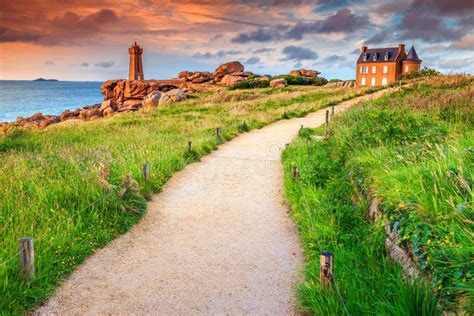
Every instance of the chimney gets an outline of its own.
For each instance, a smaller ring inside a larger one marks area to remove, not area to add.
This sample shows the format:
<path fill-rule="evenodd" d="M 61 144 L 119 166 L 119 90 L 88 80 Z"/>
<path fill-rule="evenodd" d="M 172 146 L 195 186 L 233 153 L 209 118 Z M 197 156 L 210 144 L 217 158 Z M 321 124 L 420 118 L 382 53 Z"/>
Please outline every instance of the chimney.
<path fill-rule="evenodd" d="M 400 43 L 399 46 L 399 50 L 398 48 L 399 53 L 403 53 L 401 54 L 405 55 L 405 44 Z"/>
<path fill-rule="evenodd" d="M 366 51 L 368 47 L 367 46 L 363 46 L 361 47 L 361 51 L 362 53 L 366 52 Z"/>

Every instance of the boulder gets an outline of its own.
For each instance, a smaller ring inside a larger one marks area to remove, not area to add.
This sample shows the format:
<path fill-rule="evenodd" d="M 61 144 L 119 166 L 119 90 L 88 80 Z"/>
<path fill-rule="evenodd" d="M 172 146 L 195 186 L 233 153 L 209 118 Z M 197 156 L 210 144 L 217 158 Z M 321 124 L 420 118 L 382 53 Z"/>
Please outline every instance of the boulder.
<path fill-rule="evenodd" d="M 139 110 L 142 106 L 142 103 L 130 103 L 129 101 L 129 103 L 119 108 L 118 108 L 117 112 L 128 112 L 135 111 Z M 126 102 L 128 102 L 127 100 Z"/>
<path fill-rule="evenodd" d="M 186 96 L 183 90 L 179 89 L 174 89 L 165 93 L 166 95 L 170 97 L 173 102 L 177 102 L 186 100 Z"/>
<path fill-rule="evenodd" d="M 161 95 L 161 92 L 154 90 L 144 98 L 143 103 L 143 104 L 146 108 L 150 108 L 158 106 Z"/>
<path fill-rule="evenodd" d="M 315 70 L 305 69 L 297 69 L 299 70 L 294 70 L 290 72 L 290 75 L 297 77 L 303 76 L 304 77 L 313 78 L 318 77 L 316 76 L 320 74 L 321 73 Z"/>
<path fill-rule="evenodd" d="M 118 82 L 118 80 L 108 80 L 104 82 L 101 87 L 102 94 L 104 95 L 104 100 L 106 100 L 110 99 L 114 97 L 114 89 Z"/>
<path fill-rule="evenodd" d="M 193 72 L 185 71 L 181 71 L 180 73 L 179 71 L 178 78 L 185 78 L 190 76 L 193 75 Z"/>
<path fill-rule="evenodd" d="M 260 81 L 270 80 L 270 77 L 266 75 L 264 75 L 259 77 L 256 79 Z"/>
<path fill-rule="evenodd" d="M 301 72 L 298 70 L 294 70 L 290 72 L 290 75 L 293 76 L 298 77 L 302 76 Z"/>
<path fill-rule="evenodd" d="M 122 108 L 126 107 L 137 108 L 137 109 L 143 106 L 143 101 L 141 100 L 127 100 L 122 103 L 123 104 L 119 107 L 119 111 Z M 124 111 L 120 111 L 118 112 L 122 112 Z"/>
<path fill-rule="evenodd" d="M 39 112 L 32 115 L 32 116 L 26 119 L 29 122 L 36 121 L 40 121 L 45 119 L 45 116 L 41 113 Z"/>
<path fill-rule="evenodd" d="M 170 97 L 166 94 L 165 93 L 161 95 L 159 102 L 159 106 L 162 106 L 167 104 L 171 104 L 173 102 Z"/>
<path fill-rule="evenodd" d="M 137 80 L 128 80 L 125 82 L 124 97 L 126 99 L 143 99 L 147 94 L 147 86 L 143 81 Z"/>
<path fill-rule="evenodd" d="M 244 77 L 248 77 L 252 75 L 253 75 L 253 73 L 249 71 L 244 71 L 240 72 L 236 72 L 232 73 L 232 75 Z"/>
<path fill-rule="evenodd" d="M 74 117 L 74 112 L 73 112 L 69 110 L 67 110 L 63 111 L 60 115 L 60 121 L 65 121 L 70 119 Z"/>
<path fill-rule="evenodd" d="M 113 116 L 115 112 L 113 108 L 109 107 L 104 110 L 103 109 L 102 115 L 107 118 Z"/>
<path fill-rule="evenodd" d="M 115 99 L 108 99 L 110 100 L 103 101 L 99 109 L 100 111 L 104 111 L 106 109 L 110 107 L 113 109 L 117 108 L 116 107 Z"/>
<path fill-rule="evenodd" d="M 218 66 L 213 74 L 213 77 L 218 80 L 216 81 L 221 81 L 221 80 L 225 75 L 235 73 L 242 72 L 244 71 L 244 67 L 240 62 L 236 61 L 232 61 Z"/>
<path fill-rule="evenodd" d="M 275 79 L 270 81 L 270 84 L 269 82 L 270 87 L 285 87 L 287 86 L 287 82 L 286 79 L 282 78 L 278 78 L 280 79 Z"/>
<path fill-rule="evenodd" d="M 89 107 L 84 107 L 82 111 L 80 112 L 79 117 L 80 119 L 85 120 L 89 120 L 93 117 L 101 117 L 102 115 L 102 113 L 99 108 L 101 107 L 99 106 L 87 106 Z"/>
<path fill-rule="evenodd" d="M 239 82 L 246 80 L 246 77 L 239 76 L 231 74 L 227 74 L 220 80 L 219 84 L 223 85 L 227 87 L 231 86 Z"/>
<path fill-rule="evenodd" d="M 161 96 L 159 100 L 159 105 L 164 105 L 182 101 L 186 100 L 186 96 L 183 90 L 179 89 L 174 89 L 167 92 L 161 94 Z"/>

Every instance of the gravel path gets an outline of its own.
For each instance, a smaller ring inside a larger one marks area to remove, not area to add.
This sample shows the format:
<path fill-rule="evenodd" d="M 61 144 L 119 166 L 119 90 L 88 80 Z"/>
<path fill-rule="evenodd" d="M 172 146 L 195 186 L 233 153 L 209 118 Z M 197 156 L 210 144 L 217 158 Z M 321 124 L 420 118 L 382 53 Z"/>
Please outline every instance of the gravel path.
<path fill-rule="evenodd" d="M 281 121 L 261 129 L 246 133 L 225 144 L 198 163 L 191 164 L 182 171 L 175 174 L 160 193 L 154 196 L 143 219 L 127 233 L 96 252 L 67 279 L 50 300 L 33 313 L 38 314 L 152 314 L 169 315 L 224 314 L 281 315 L 296 314 L 293 288 L 303 261 L 296 228 L 288 216 L 289 209 L 283 198 L 283 174 L 280 158 L 281 149 L 295 137 L 301 125 L 314 128 L 324 122 L 325 109 L 301 118 Z M 336 107 L 336 112 L 340 112 L 361 99 L 379 96 L 382 92 L 377 93 L 342 103 Z"/>

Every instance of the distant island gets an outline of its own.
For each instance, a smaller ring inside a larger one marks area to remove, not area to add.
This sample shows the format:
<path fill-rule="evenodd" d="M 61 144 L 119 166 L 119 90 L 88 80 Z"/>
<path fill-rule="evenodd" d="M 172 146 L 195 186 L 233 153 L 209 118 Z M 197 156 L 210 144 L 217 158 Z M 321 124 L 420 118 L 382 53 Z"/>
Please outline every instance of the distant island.
<path fill-rule="evenodd" d="M 54 79 L 49 79 L 39 78 L 37 79 L 32 80 L 35 81 L 46 81 L 53 82 L 57 82 L 60 80 Z"/>

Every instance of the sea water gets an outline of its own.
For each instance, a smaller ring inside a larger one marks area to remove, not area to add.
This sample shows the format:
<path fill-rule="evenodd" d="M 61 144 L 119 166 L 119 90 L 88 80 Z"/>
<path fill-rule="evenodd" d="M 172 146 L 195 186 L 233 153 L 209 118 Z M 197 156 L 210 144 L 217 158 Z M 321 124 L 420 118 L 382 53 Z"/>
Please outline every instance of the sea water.
<path fill-rule="evenodd" d="M 49 81 L 6 81 L 0 80 L 0 122 L 5 121 L 14 121 L 18 116 L 27 117 L 39 112 L 46 114 L 58 115 L 66 109 L 72 110 L 78 108 L 88 105 L 100 103 L 104 100 L 100 90 L 101 82 L 83 82 L 61 81 L 57 82 Z"/>

